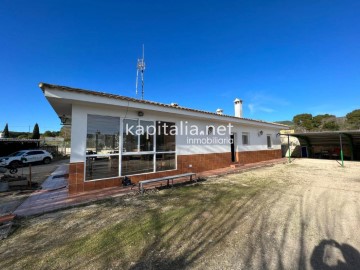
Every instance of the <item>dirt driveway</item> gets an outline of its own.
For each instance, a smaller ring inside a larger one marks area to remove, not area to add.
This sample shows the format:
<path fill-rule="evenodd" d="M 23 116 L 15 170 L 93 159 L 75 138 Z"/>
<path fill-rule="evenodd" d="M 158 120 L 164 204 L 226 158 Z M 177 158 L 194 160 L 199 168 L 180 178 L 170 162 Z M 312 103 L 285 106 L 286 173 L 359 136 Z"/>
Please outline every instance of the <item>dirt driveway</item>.
<path fill-rule="evenodd" d="M 224 245 L 219 245 L 212 254 L 218 254 L 213 257 L 206 257 L 197 264 L 200 269 L 205 265 L 211 269 L 360 269 L 360 162 L 345 162 L 345 168 L 340 167 L 336 161 L 307 159 L 298 159 L 291 164 L 250 172 L 246 175 L 232 175 L 227 177 L 229 181 L 236 181 L 239 177 L 268 178 L 284 184 L 262 193 L 246 204 L 248 205 L 239 212 L 234 211 L 233 215 L 242 216 L 227 236 Z M 220 267 L 218 262 L 222 262 Z"/>

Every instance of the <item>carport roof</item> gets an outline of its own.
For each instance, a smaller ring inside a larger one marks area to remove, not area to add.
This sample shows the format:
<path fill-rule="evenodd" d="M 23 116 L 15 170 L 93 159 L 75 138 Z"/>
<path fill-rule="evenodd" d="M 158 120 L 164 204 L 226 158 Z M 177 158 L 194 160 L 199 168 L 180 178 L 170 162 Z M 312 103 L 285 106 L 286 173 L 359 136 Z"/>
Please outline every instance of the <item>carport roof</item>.
<path fill-rule="evenodd" d="M 301 144 L 322 145 L 339 145 L 340 137 L 340 133 L 342 136 L 342 140 L 343 144 L 349 144 L 351 141 L 353 145 L 360 145 L 360 130 L 346 130 L 342 131 L 336 131 L 314 132 L 297 133 L 289 134 L 283 134 L 298 138 Z"/>
<path fill-rule="evenodd" d="M 20 138 L 22 139 L 18 138 L 0 138 L 0 142 L 39 142 L 42 140 L 38 139 L 32 139 Z"/>

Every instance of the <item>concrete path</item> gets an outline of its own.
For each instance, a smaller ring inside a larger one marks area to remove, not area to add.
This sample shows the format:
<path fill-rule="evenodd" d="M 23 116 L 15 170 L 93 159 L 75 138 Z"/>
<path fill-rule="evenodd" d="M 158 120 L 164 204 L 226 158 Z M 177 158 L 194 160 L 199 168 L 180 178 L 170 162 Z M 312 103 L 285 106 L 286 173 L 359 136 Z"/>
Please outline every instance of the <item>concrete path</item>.
<path fill-rule="evenodd" d="M 54 211 L 99 200 L 107 198 L 122 196 L 131 192 L 132 192 L 130 187 L 125 188 L 121 187 L 106 188 L 104 189 L 72 195 L 68 194 L 67 178 L 69 165 L 62 165 L 55 170 L 45 181 L 42 185 L 42 189 L 31 194 L 31 196 L 24 201 L 13 213 L 14 214 L 21 217 L 36 215 Z"/>
<path fill-rule="evenodd" d="M 68 196 L 67 181 L 66 176 L 68 173 L 68 166 L 69 165 L 65 164 L 60 166 L 46 179 L 42 185 L 42 189 L 31 194 L 13 213 L 18 216 L 26 216 L 38 214 L 47 212 L 55 210 L 64 207 L 64 202 Z"/>

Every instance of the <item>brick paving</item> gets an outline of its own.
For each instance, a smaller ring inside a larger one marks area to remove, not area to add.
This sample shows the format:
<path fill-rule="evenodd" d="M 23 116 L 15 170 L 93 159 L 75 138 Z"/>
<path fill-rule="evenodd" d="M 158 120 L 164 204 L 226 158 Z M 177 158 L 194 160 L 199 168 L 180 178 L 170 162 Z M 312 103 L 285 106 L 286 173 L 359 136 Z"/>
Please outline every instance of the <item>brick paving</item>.
<path fill-rule="evenodd" d="M 122 196 L 137 191 L 137 187 L 115 187 L 105 188 L 98 190 L 69 195 L 67 179 L 69 165 L 62 165 L 49 176 L 42 185 L 42 189 L 31 194 L 31 196 L 20 205 L 13 213 L 18 216 L 28 216 L 40 214 L 95 201 L 107 198 L 112 198 Z M 243 172 L 271 165 L 286 163 L 286 158 L 272 160 L 249 164 L 233 168 L 228 167 L 204 172 L 196 174 L 198 178 L 204 178 L 217 177 L 229 174 Z M 147 185 L 146 188 L 150 189 L 161 186 L 164 186 L 164 183 L 156 183 L 152 185 Z M 188 177 L 183 179 L 174 180 L 174 185 L 188 181 Z"/>
<path fill-rule="evenodd" d="M 15 218 L 15 215 L 13 214 L 9 214 L 7 215 L 1 216 L 0 219 L 0 225 L 3 223 L 11 221 Z"/>

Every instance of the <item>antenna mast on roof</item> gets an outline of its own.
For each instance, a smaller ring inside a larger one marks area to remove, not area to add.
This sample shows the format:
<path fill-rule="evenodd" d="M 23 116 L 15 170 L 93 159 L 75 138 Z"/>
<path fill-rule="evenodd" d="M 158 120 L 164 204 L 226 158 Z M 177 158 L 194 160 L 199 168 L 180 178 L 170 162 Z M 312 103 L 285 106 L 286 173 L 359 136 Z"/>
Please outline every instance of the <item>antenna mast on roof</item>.
<path fill-rule="evenodd" d="M 144 45 L 143 43 L 142 58 L 137 60 L 137 67 L 136 84 L 136 97 L 138 94 L 138 89 L 139 73 L 140 71 L 141 79 L 141 87 L 142 89 L 141 94 L 141 98 L 144 99 L 144 73 L 145 69 L 144 52 Z"/>

